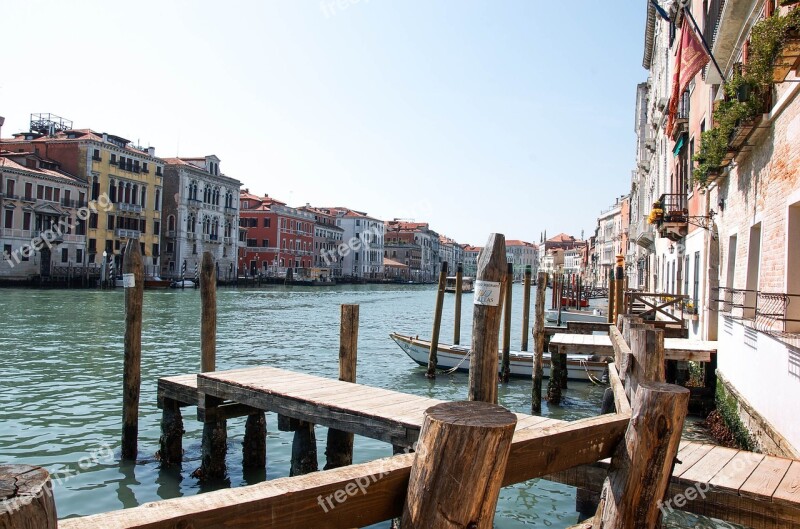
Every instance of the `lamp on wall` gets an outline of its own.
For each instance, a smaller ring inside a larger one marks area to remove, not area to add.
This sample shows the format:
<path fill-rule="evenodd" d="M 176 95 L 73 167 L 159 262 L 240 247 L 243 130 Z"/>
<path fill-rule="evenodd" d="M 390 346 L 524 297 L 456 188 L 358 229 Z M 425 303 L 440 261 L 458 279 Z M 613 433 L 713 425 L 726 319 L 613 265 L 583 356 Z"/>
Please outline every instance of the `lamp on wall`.
<path fill-rule="evenodd" d="M 675 250 L 675 247 L 673 243 L 670 243 L 670 245 L 668 249 L 670 254 L 673 254 Z"/>
<path fill-rule="evenodd" d="M 718 204 L 719 211 L 722 212 L 724 211 L 725 203 L 725 202 L 724 198 L 720 198 Z"/>

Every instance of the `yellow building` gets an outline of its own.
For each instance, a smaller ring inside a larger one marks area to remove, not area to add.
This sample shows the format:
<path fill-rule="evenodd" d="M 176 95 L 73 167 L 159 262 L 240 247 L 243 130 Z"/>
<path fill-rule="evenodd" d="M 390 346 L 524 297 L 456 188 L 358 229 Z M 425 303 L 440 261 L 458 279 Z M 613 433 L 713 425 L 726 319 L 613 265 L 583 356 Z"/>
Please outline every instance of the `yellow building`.
<path fill-rule="evenodd" d="M 128 239 L 139 240 L 147 274 L 158 270 L 160 253 L 160 229 L 163 187 L 162 183 L 164 162 L 154 156 L 154 147 L 142 148 L 121 137 L 88 129 L 72 129 L 70 122 L 49 114 L 33 114 L 31 121 L 31 132 L 16 134 L 12 140 L 2 140 L 2 147 L 10 151 L 27 150 L 34 151 L 41 156 L 58 161 L 65 170 L 89 183 L 89 201 L 95 201 L 97 212 L 92 214 L 88 223 L 86 250 L 88 264 L 101 262 L 105 251 L 108 260 L 113 257 L 117 271 L 121 264 L 121 256 Z"/>

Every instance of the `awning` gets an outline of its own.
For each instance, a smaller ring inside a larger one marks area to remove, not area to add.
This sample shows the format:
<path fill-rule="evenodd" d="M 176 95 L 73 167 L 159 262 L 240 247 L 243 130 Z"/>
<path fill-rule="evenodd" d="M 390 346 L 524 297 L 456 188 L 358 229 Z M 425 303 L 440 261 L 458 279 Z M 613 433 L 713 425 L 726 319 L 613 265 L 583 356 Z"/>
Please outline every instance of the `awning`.
<path fill-rule="evenodd" d="M 675 147 L 673 151 L 674 156 L 678 156 L 685 143 L 686 134 L 681 134 L 676 143 Z"/>

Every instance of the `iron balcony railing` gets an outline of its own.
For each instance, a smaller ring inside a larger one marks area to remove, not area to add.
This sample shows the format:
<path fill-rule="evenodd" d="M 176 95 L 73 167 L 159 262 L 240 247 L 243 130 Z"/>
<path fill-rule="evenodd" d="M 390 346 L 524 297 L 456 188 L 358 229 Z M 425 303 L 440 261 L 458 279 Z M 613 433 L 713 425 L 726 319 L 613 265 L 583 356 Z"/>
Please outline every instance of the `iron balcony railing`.
<path fill-rule="evenodd" d="M 799 328 L 800 318 L 791 318 L 789 309 L 792 302 L 796 304 L 800 303 L 800 295 L 720 287 L 714 290 L 716 296 L 709 309 L 717 311 L 730 319 L 750 321 L 755 329 L 764 333 L 780 337 L 796 337 L 800 335 Z"/>
<path fill-rule="evenodd" d="M 685 218 L 688 212 L 687 207 L 687 195 L 683 193 L 672 193 L 670 194 L 662 194 L 659 199 L 660 208 L 663 210 L 663 221 L 686 221 Z M 679 217 L 677 218 L 673 220 L 674 217 Z"/>

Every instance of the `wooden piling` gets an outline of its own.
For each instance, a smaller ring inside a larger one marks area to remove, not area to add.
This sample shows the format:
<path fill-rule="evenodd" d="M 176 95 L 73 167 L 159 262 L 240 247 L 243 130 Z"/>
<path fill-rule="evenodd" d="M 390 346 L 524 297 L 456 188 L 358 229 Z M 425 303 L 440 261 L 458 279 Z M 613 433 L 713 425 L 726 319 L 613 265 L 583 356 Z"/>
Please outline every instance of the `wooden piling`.
<path fill-rule="evenodd" d="M 616 290 L 615 285 L 614 274 L 612 270 L 609 275 L 608 286 L 608 296 L 607 319 L 607 323 L 616 323 L 615 316 L 614 312 L 616 307 L 614 298 Z"/>
<path fill-rule="evenodd" d="M 503 329 L 502 355 L 501 364 L 501 382 L 508 383 L 510 376 L 510 337 L 511 323 L 512 301 L 513 273 L 513 263 L 507 263 L 507 270 L 504 287 L 505 291 Z"/>
<path fill-rule="evenodd" d="M 618 255 L 617 259 L 614 284 L 615 288 L 614 299 L 614 320 L 610 323 L 615 323 L 617 316 L 624 313 L 624 288 L 625 284 L 624 267 L 624 259 L 622 255 Z"/>
<path fill-rule="evenodd" d="M 141 344 L 142 322 L 143 290 L 144 283 L 143 264 L 138 240 L 129 239 L 125 249 L 123 265 L 123 284 L 125 288 L 126 324 L 124 342 L 123 399 L 122 439 L 121 456 L 123 460 L 136 460 L 138 451 L 138 417 L 141 381 Z"/>
<path fill-rule="evenodd" d="M 179 402 L 173 399 L 168 398 L 164 398 L 162 402 L 162 416 L 161 425 L 160 448 L 158 455 L 162 469 L 174 466 L 181 466 L 183 453 L 182 442 L 184 431 L 181 409 Z"/>
<path fill-rule="evenodd" d="M 314 428 L 314 424 L 301 421 L 295 432 L 293 440 L 290 472 L 290 476 L 296 476 L 318 471 L 316 440 Z"/>
<path fill-rule="evenodd" d="M 262 470 L 266 468 L 267 459 L 266 442 L 266 438 L 267 430 L 265 412 L 257 412 L 248 415 L 245 425 L 245 432 L 242 449 L 243 459 L 243 468 L 247 470 Z"/>
<path fill-rule="evenodd" d="M 532 388 L 532 412 L 536 414 L 541 413 L 542 382 L 543 376 L 543 354 L 545 346 L 545 334 L 544 330 L 545 324 L 545 298 L 547 282 L 547 274 L 543 272 L 539 272 L 537 280 L 537 287 L 535 305 L 534 328 L 534 364 L 532 372 L 533 379 Z"/>
<path fill-rule="evenodd" d="M 426 411 L 416 454 L 410 475 L 401 524 L 402 529 L 434 529 L 457 528 L 492 529 L 497 501 L 510 450 L 510 445 L 516 423 L 516 416 L 502 407 L 482 402 L 449 402 L 432 407 Z"/>
<path fill-rule="evenodd" d="M 668 487 L 685 417 L 688 409 L 689 390 L 683 387 L 657 382 L 644 382 L 639 385 L 634 399 L 632 417 L 627 430 L 625 440 L 619 443 L 611 464 L 601 495 L 601 506 L 598 512 L 602 520 L 601 525 L 604 529 L 648 529 L 659 526 L 662 513 L 660 507 Z"/>
<path fill-rule="evenodd" d="M 215 265 L 211 252 L 205 251 L 202 258 L 200 284 L 202 308 L 201 312 L 201 372 L 215 372 L 216 342 L 216 321 L 217 317 Z"/>
<path fill-rule="evenodd" d="M 433 326 L 430 345 L 429 354 L 428 366 L 426 374 L 426 378 L 435 378 L 436 376 L 438 346 L 445 289 L 448 265 L 446 261 L 441 263 L 435 309 Z"/>
<path fill-rule="evenodd" d="M 339 380 L 356 383 L 357 347 L 359 324 L 359 305 L 351 305 L 343 304 L 341 308 L 339 360 Z M 329 428 L 326 449 L 326 463 L 324 470 L 336 468 L 352 464 L 354 435 L 352 433 Z"/>
<path fill-rule="evenodd" d="M 201 467 L 192 474 L 202 481 L 216 481 L 224 479 L 226 471 L 227 437 L 226 419 L 219 417 L 218 407 L 224 402 L 220 399 L 207 395 L 201 395 L 201 403 L 204 410 L 204 420 L 201 444 Z"/>
<path fill-rule="evenodd" d="M 530 331 L 530 299 L 531 287 L 532 271 L 530 265 L 526 265 L 524 274 L 523 293 L 522 331 L 521 344 L 521 351 L 528 351 L 528 335 Z"/>
<path fill-rule="evenodd" d="M 454 332 L 453 345 L 460 345 L 460 340 L 461 328 L 460 330 L 461 321 L 463 286 L 463 265 L 459 263 L 457 267 L 455 296 L 454 319 Z"/>
<path fill-rule="evenodd" d="M 550 358 L 550 374 L 548 382 L 547 397 L 547 401 L 552 404 L 559 404 L 562 396 L 562 369 L 566 367 L 561 365 L 561 361 L 560 360 L 561 354 L 551 351 Z"/>
<path fill-rule="evenodd" d="M 497 403 L 498 355 L 498 337 L 503 299 L 502 280 L 506 268 L 505 241 L 504 234 L 491 234 L 487 243 L 478 256 L 473 313 L 472 336 L 472 356 L 470 364 L 468 399 L 492 403 Z"/>
<path fill-rule="evenodd" d="M 48 471 L 42 467 L 26 465 L 1 465 L 0 470 L 0 528 L 7 529 L 57 529 L 58 524 L 56 507 L 52 489 L 52 484 Z"/>
<path fill-rule="evenodd" d="M 627 369 L 628 373 L 625 379 L 626 393 L 631 400 L 635 396 L 639 384 L 645 381 L 660 382 L 665 382 L 664 353 L 664 331 L 640 324 L 630 324 L 630 348 L 633 359 L 632 363 Z"/>

